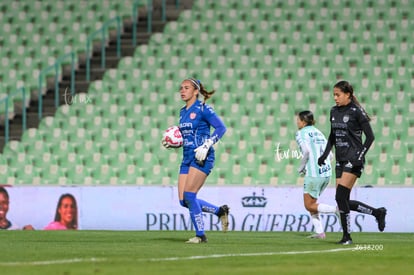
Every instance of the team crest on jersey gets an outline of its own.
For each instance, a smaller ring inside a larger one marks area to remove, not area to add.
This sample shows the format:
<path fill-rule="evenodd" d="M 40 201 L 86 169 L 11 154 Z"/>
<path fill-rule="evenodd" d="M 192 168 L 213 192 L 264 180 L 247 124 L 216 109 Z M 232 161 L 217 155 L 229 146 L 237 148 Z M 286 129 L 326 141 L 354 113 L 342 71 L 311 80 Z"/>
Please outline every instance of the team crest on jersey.
<path fill-rule="evenodd" d="M 346 123 L 349 121 L 349 116 L 347 115 L 346 114 L 343 118 L 343 122 Z"/>
<path fill-rule="evenodd" d="M 195 119 L 196 117 L 196 113 L 192 112 L 190 115 L 190 119 Z"/>

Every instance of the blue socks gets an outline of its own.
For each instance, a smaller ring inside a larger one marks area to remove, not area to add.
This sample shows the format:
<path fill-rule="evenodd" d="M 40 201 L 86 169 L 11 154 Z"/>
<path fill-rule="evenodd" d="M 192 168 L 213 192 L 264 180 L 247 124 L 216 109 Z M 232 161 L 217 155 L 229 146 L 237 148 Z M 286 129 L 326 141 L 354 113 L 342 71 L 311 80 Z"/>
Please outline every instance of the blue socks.
<path fill-rule="evenodd" d="M 201 207 L 196 197 L 197 194 L 192 192 L 184 192 L 184 201 L 185 205 L 187 205 L 189 209 L 190 216 L 196 231 L 196 236 L 200 237 L 205 235 L 204 230 L 204 224 L 203 220 Z"/>
<path fill-rule="evenodd" d="M 212 204 L 203 200 L 199 199 L 197 199 L 198 202 L 203 212 L 209 213 L 217 215 L 219 210 L 219 207 Z M 184 200 L 180 200 L 180 205 L 184 207 L 188 208 Z"/>

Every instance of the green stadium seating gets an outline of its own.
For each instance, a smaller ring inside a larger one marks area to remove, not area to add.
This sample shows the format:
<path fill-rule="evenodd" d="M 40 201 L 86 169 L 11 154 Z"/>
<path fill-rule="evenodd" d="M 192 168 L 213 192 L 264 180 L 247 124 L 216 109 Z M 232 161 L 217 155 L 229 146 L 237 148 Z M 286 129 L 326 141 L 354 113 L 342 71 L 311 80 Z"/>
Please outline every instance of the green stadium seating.
<path fill-rule="evenodd" d="M 128 1 L 123 5 L 98 1 L 92 1 L 77 3 L 65 1 L 56 1 L 48 3 L 37 1 L 18 1 L 0 3 L 2 22 L 1 32 L 3 37 L 9 37 L 1 41 L 3 49 L 7 49 L 6 55 L 10 60 L 14 60 L 14 64 L 9 64 L 9 70 L 4 70 L 9 76 L 1 78 L 12 85 L 7 93 L 13 92 L 16 84 L 25 86 L 27 90 L 38 89 L 38 78 L 40 70 L 52 65 L 59 57 L 72 51 L 76 54 L 86 50 L 86 37 L 106 21 L 118 15 L 122 17 L 131 16 L 131 8 L 134 1 Z M 25 99 L 30 100 L 30 93 Z M 3 65 L 7 62 L 4 58 Z"/>
<path fill-rule="evenodd" d="M 295 173 L 299 161 L 293 158 L 277 161 L 275 153 L 277 144 L 284 150 L 295 150 L 295 114 L 302 109 L 311 109 L 316 115 L 317 125 L 325 134 L 329 134 L 329 110 L 334 104 L 332 93 L 334 83 L 340 79 L 349 79 L 354 86 L 357 96 L 371 116 L 376 139 L 367 156 L 367 171 L 360 180 L 361 184 L 380 185 L 412 184 L 412 175 L 408 172 L 413 162 L 413 146 L 408 141 L 414 137 L 414 97 L 412 92 L 414 71 L 410 66 L 414 61 L 413 37 L 410 28 L 413 4 L 408 1 L 206 1 L 195 2 L 193 9 L 182 13 L 177 22 L 168 22 L 163 33 L 153 34 L 148 45 L 138 46 L 133 57 L 124 57 L 116 68 L 107 70 L 102 80 L 92 82 L 88 91 L 92 103 L 60 106 L 54 118 L 46 118 L 42 120 L 37 131 L 29 129 L 20 143 L 11 143 L 4 149 L 3 160 L 9 165 L 0 167 L 2 174 L 16 176 L 16 184 L 28 181 L 26 174 L 21 178 L 13 173 L 26 165 L 35 166 L 34 184 L 176 184 L 180 151 L 164 150 L 160 145 L 162 130 L 178 122 L 178 112 L 182 104 L 177 91 L 181 80 L 190 76 L 200 78 L 204 85 L 218 91 L 209 102 L 222 117 L 229 130 L 217 148 L 216 167 L 206 184 L 277 185 L 301 185 L 304 181 Z M 30 81 L 27 73 L 16 72 L 22 67 L 43 66 L 51 61 L 43 53 L 59 55 L 69 49 L 62 46 L 83 47 L 86 34 L 107 19 L 116 14 L 131 15 L 128 6 L 108 1 L 90 1 L 79 6 L 67 1 L 58 1 L 49 3 L 22 1 L 31 10 L 41 10 L 37 17 L 29 17 L 18 5 L 6 8 L 2 29 L 9 39 L 0 40 L 10 57 L 1 60 L 3 66 L 9 68 L 8 90 L 19 81 Z M 34 46 L 26 49 L 36 55 L 14 62 L 14 57 L 21 49 L 21 43 Z M 48 156 L 54 154 L 49 166 L 42 168 L 34 159 Z M 10 155 L 28 155 L 28 163 L 11 160 Z M 52 41 L 45 38 L 41 31 L 55 34 L 56 39 Z M 66 7 L 66 12 L 58 18 L 52 11 Z M 14 16 L 24 19 L 21 24 L 15 24 Z M 38 30 L 36 35 L 28 35 L 30 30 Z"/>

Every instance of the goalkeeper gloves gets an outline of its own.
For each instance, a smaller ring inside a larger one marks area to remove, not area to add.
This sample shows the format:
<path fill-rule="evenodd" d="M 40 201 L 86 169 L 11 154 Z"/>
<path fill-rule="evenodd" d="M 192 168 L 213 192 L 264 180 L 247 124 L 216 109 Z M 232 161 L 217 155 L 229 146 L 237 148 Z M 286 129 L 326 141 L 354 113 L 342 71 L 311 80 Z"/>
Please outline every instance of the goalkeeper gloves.
<path fill-rule="evenodd" d="M 164 147 L 168 149 L 169 149 L 172 147 L 163 139 L 161 142 Z"/>
<path fill-rule="evenodd" d="M 214 143 L 211 139 L 207 139 L 202 145 L 198 147 L 194 150 L 195 154 L 195 158 L 200 162 L 202 162 L 206 159 L 208 152 L 210 148 Z"/>

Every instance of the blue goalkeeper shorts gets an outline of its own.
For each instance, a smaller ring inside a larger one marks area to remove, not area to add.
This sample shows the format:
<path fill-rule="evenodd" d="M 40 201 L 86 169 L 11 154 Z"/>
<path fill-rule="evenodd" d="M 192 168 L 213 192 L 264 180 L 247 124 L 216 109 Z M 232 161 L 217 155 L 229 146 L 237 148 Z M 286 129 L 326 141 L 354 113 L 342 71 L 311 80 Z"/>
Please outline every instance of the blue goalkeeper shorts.
<path fill-rule="evenodd" d="M 203 172 L 208 176 L 211 172 L 214 166 L 215 160 L 215 154 L 211 152 L 209 152 L 206 159 L 205 159 L 203 163 L 199 163 L 195 158 L 195 153 L 192 157 L 188 157 L 184 158 L 181 164 L 179 173 L 182 174 L 188 174 L 189 168 L 193 167 Z"/>

